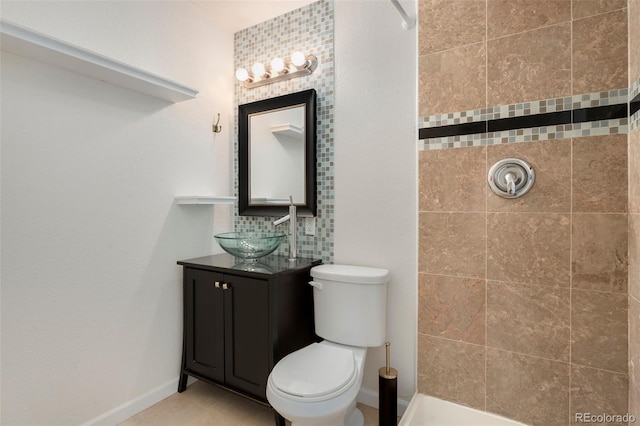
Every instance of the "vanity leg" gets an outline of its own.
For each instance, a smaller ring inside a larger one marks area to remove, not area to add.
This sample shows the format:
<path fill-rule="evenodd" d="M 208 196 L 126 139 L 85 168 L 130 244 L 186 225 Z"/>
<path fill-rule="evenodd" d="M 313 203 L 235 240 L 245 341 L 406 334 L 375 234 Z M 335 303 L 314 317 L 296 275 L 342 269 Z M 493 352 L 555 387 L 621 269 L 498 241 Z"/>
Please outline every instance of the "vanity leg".
<path fill-rule="evenodd" d="M 286 419 L 282 416 L 274 409 L 273 411 L 275 420 L 275 425 L 278 426 L 284 426 L 286 425 L 285 420 Z"/>
<path fill-rule="evenodd" d="M 186 347 L 187 344 L 185 336 L 186 336 L 186 320 L 183 320 L 183 336 L 182 354 L 180 374 L 179 384 L 178 389 L 178 393 L 181 393 L 185 391 L 187 386 L 188 374 L 185 373 L 186 365 L 187 354 Z"/>
<path fill-rule="evenodd" d="M 185 391 L 187 386 L 188 374 L 184 373 L 181 373 L 180 376 L 178 390 L 179 393 L 181 393 Z"/>

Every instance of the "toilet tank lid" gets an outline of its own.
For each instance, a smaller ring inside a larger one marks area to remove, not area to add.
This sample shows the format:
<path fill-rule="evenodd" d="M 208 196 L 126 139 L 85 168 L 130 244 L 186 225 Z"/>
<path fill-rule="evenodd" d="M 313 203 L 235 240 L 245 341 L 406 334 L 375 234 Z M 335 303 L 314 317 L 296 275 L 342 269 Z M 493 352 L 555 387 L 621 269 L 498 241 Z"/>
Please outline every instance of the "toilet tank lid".
<path fill-rule="evenodd" d="M 383 284 L 388 282 L 389 275 L 389 271 L 385 269 L 370 267 L 349 265 L 329 264 L 314 266 L 310 273 L 313 278 L 334 281 L 365 284 Z"/>

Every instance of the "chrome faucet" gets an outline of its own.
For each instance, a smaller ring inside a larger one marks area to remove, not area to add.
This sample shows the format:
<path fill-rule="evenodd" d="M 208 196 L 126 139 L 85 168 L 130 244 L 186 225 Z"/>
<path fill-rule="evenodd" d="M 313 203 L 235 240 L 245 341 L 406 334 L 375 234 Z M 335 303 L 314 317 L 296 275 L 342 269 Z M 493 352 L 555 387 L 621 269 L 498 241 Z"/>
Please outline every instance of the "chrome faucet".
<path fill-rule="evenodd" d="M 289 214 L 273 222 L 274 226 L 277 226 L 285 222 L 289 221 L 289 261 L 292 262 L 296 261 L 297 255 L 297 217 L 296 206 L 294 205 L 292 196 L 290 195 L 289 200 L 290 198 Z"/>

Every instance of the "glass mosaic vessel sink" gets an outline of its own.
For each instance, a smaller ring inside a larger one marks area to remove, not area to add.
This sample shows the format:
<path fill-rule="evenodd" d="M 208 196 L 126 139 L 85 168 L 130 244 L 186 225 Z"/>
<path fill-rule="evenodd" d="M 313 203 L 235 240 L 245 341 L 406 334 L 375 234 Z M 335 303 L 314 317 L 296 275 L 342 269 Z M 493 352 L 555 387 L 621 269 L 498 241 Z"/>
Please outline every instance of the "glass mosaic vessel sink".
<path fill-rule="evenodd" d="M 219 245 L 228 253 L 236 257 L 244 259 L 246 261 L 252 261 L 270 254 L 277 249 L 285 237 L 285 234 L 272 232 L 228 232 L 214 235 L 214 237 Z"/>

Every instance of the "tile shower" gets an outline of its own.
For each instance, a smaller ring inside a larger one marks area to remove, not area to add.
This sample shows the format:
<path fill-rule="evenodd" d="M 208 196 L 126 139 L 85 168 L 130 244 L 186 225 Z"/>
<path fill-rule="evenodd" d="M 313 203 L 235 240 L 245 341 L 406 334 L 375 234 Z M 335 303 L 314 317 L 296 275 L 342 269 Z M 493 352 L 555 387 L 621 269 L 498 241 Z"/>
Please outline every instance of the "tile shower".
<path fill-rule="evenodd" d="M 640 0 L 453 0 L 419 0 L 419 252 L 418 391 L 535 425 L 566 425 L 575 423 L 574 413 L 634 414 L 640 418 L 640 241 L 640 140 L 637 113 L 629 118 L 626 103 L 639 92 L 640 53 L 634 40 L 640 40 Z M 497 160 L 510 157 L 520 158 L 533 165 L 537 179 L 531 192 L 522 198 L 506 200 L 495 196 L 486 185 L 486 172 Z M 500 127 L 515 121 L 521 125 Z"/>

